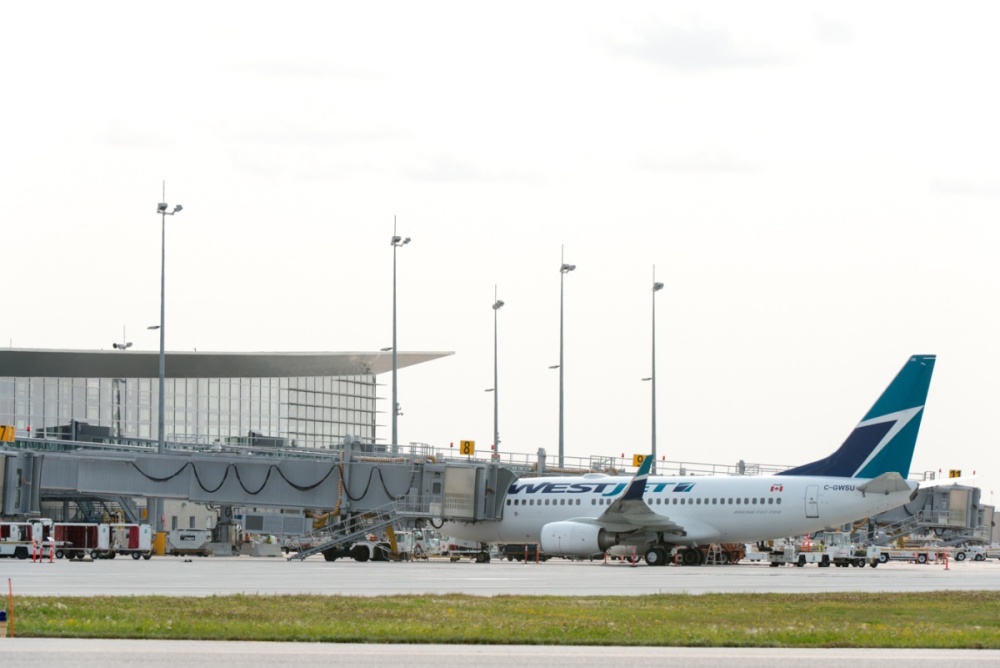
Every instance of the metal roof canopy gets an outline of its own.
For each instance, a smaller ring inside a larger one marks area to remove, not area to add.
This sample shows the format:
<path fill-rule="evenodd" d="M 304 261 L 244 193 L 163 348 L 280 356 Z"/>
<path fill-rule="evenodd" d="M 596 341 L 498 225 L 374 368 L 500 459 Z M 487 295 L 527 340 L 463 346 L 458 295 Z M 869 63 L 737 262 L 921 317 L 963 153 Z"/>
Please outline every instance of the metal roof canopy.
<path fill-rule="evenodd" d="M 392 370 L 392 351 L 370 352 L 174 352 L 166 351 L 165 378 L 214 378 L 269 377 L 377 375 Z M 127 378 L 159 378 L 159 351 L 99 351 L 20 349 L 0 349 L 0 377 Z M 453 355 L 453 352 L 397 352 L 397 368 L 403 368 Z"/>

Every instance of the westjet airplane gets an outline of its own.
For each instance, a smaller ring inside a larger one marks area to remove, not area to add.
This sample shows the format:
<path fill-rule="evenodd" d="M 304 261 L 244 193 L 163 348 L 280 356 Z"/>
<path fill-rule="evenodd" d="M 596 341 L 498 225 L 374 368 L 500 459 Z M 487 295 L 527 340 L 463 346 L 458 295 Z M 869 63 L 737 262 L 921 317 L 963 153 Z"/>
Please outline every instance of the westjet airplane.
<path fill-rule="evenodd" d="M 650 565 L 664 565 L 675 546 L 684 565 L 700 565 L 703 551 L 685 548 L 720 543 L 745 543 L 810 533 L 863 519 L 904 504 L 915 495 L 918 484 L 907 479 L 935 360 L 933 355 L 913 355 L 838 450 L 827 457 L 771 476 L 697 476 L 675 477 L 649 475 L 653 458 L 646 457 L 633 479 L 597 474 L 519 479 L 508 488 L 501 520 L 473 523 L 448 521 L 441 531 L 452 536 L 489 543 L 539 543 L 543 552 L 555 556 L 594 556 L 614 546 L 634 547 Z"/>

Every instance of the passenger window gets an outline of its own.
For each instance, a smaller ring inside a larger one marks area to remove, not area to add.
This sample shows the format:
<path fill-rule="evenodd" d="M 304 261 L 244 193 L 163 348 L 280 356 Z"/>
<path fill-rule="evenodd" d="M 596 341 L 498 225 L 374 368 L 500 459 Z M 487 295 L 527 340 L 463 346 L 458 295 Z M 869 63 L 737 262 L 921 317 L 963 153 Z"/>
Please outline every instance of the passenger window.
<path fill-rule="evenodd" d="M 736 505 L 740 505 L 741 503 L 741 499 L 737 498 L 736 499 Z"/>
<path fill-rule="evenodd" d="M 780 496 L 777 500 L 777 504 L 780 505 L 782 501 L 782 500 Z"/>
<path fill-rule="evenodd" d="M 768 505 L 773 505 L 773 501 L 774 501 L 773 497 L 769 497 L 771 498 L 768 498 Z"/>
<path fill-rule="evenodd" d="M 757 504 L 757 499 L 756 497 L 752 499 L 752 504 L 755 505 Z"/>

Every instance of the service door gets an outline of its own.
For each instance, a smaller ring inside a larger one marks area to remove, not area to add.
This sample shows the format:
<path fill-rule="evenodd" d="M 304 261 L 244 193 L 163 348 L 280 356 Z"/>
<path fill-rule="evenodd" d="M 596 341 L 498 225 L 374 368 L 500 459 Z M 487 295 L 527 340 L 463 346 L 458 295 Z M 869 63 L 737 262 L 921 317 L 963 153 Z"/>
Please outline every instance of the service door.
<path fill-rule="evenodd" d="M 819 518 L 818 497 L 818 485 L 810 485 L 806 487 L 805 506 L 805 514 L 806 518 Z"/>

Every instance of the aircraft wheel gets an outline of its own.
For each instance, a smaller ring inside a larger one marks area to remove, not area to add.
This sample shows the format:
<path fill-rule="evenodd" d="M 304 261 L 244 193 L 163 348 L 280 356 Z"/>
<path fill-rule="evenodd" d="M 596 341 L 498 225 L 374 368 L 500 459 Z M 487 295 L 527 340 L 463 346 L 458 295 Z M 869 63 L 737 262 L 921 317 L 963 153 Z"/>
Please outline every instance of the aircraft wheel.
<path fill-rule="evenodd" d="M 655 566 L 663 565 L 666 560 L 666 552 L 660 547 L 652 547 L 645 552 L 644 559 L 648 565 Z"/>

